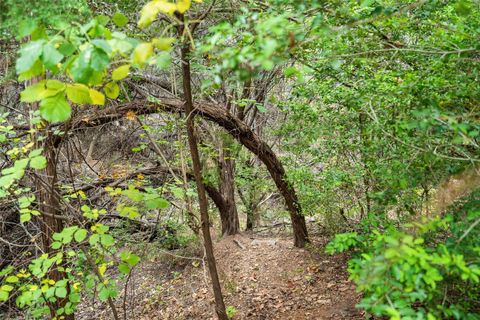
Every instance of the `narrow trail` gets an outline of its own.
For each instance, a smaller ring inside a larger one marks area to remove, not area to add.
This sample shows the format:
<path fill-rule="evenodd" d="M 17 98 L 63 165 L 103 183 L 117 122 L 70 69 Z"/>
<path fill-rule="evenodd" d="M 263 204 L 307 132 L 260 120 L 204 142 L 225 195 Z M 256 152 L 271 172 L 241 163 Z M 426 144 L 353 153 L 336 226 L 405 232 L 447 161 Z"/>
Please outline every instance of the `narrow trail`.
<path fill-rule="evenodd" d="M 283 319 L 287 320 L 316 319 L 363 319 L 359 310 L 354 308 L 360 297 L 355 291 L 354 284 L 349 281 L 346 269 L 346 256 L 331 256 L 321 253 L 325 241 L 317 240 L 314 246 L 319 248 L 318 253 L 303 249 L 294 248 L 291 239 L 275 238 L 265 238 L 244 234 L 224 238 L 215 244 L 215 252 L 226 305 L 236 308 L 234 319 Z M 198 261 L 193 260 L 187 261 L 183 268 L 169 274 L 162 265 L 162 261 L 148 261 L 141 269 L 136 271 L 130 282 L 128 313 L 128 319 L 193 319 L 214 319 L 214 302 L 206 271 Z M 109 310 L 104 310 L 105 317 Z"/>

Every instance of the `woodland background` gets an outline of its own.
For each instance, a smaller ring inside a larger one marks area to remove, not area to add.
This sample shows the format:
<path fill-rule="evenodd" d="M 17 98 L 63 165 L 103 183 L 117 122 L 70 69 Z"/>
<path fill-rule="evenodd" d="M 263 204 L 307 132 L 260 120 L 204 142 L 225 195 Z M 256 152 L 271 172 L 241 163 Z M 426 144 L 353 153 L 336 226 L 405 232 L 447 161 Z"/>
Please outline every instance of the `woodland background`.
<path fill-rule="evenodd" d="M 7 318 L 23 318 L 206 319 L 210 317 L 248 319 L 480 319 L 480 231 L 479 119 L 480 3 L 474 0 L 226 1 L 100 1 L 88 0 L 24 1 L 5 0 L 0 3 L 0 311 Z"/>

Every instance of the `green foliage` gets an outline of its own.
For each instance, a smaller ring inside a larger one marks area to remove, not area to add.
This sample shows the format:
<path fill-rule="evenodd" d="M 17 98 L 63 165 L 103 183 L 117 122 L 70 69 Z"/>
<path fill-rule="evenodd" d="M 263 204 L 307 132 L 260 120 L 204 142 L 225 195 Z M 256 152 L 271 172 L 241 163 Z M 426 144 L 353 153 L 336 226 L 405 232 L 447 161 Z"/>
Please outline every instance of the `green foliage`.
<path fill-rule="evenodd" d="M 226 313 L 228 318 L 231 319 L 234 317 L 237 312 L 236 308 L 233 306 L 229 306 L 227 307 L 226 308 Z"/>
<path fill-rule="evenodd" d="M 27 270 L 21 270 L 15 274 L 13 268 L 9 267 L 2 271 L 4 285 L 0 289 L 0 298 L 5 301 L 9 298 L 9 293 L 15 289 L 19 292 L 15 302 L 19 308 L 28 308 L 33 318 L 40 318 L 51 314 L 47 304 L 63 299 L 69 299 L 63 309 L 56 310 L 57 316 L 73 313 L 81 299 L 81 295 L 98 293 L 99 301 L 105 301 L 110 298 L 114 298 L 119 294 L 114 278 L 110 279 L 106 273 L 109 266 L 118 260 L 117 267 L 122 275 L 120 279 L 130 273 L 133 267 L 140 262 L 140 257 L 125 249 L 119 253 L 115 247 L 115 240 L 109 233 L 109 227 L 97 221 L 104 210 L 92 209 L 87 206 L 82 206 L 83 215 L 93 223 L 90 230 L 76 226 L 66 227 L 61 232 L 53 234 L 51 248 L 58 252 L 54 255 L 44 254 L 38 258 L 32 260 Z M 49 271 L 54 266 L 65 275 L 63 279 L 56 281 L 49 278 Z M 22 199 L 22 206 L 27 206 L 33 199 Z"/>
<path fill-rule="evenodd" d="M 47 69 L 53 76 L 62 74 L 66 75 L 73 83 L 50 79 L 38 81 L 24 90 L 21 94 L 21 101 L 26 102 L 40 101 L 40 115 L 49 122 L 61 122 L 69 119 L 72 111 L 68 100 L 75 104 L 84 104 L 105 105 L 105 96 L 111 99 L 117 99 L 120 93 L 120 89 L 116 81 L 123 79 L 128 75 L 130 64 L 123 65 L 114 69 L 111 75 L 112 81 L 108 82 L 107 75 L 110 66 L 116 64 L 118 60 L 129 58 L 134 66 L 143 67 L 148 63 L 154 64 L 157 57 L 154 54 L 156 49 L 160 51 L 159 58 L 163 61 L 168 53 L 163 52 L 171 47 L 163 44 L 171 40 L 154 39 L 150 42 L 142 43 L 118 31 L 110 31 L 109 26 L 109 20 L 102 16 L 98 16 L 80 28 L 73 26 L 65 26 L 57 33 L 51 36 L 47 33 L 38 34 L 35 39 L 24 44 L 20 50 L 16 65 L 16 70 L 20 80 L 27 80 L 36 77 L 45 77 Z M 116 25 L 126 25 L 125 18 L 118 13 L 115 17 Z M 33 23 L 28 34 L 32 34 L 44 27 Z M 103 89 L 104 93 L 100 92 L 99 87 Z"/>
<path fill-rule="evenodd" d="M 230 17 L 210 12 L 213 18 L 202 21 L 200 28 L 214 20 L 208 31 L 191 33 L 192 20 L 176 21 L 191 5 L 191 1 L 149 0 L 141 11 L 138 26 L 144 30 L 140 37 L 130 20 L 137 8 L 128 1 L 120 1 L 106 10 L 110 13 L 86 20 L 91 13 L 83 1 L 60 0 L 53 8 L 50 2 L 39 0 L 34 7 L 25 1 L 5 0 L 0 5 L 1 33 L 11 37 L 13 26 L 22 42 L 15 68 L 19 81 L 31 81 L 20 94 L 20 101 L 40 107 L 29 114 L 31 134 L 69 126 L 51 126 L 47 123 L 68 122 L 73 112 L 82 113 L 85 105 L 104 106 L 107 99 L 130 100 L 122 81 L 140 69 L 153 66 L 163 71 L 172 65 L 171 50 L 176 40 L 169 33 L 179 23 L 183 23 L 182 44 L 191 40 L 193 78 L 202 82 L 201 99 L 225 93 L 225 103 L 258 115 L 252 125 L 258 133 L 273 139 L 288 173 L 288 181 L 297 190 L 304 214 L 317 216 L 330 233 L 346 227 L 351 232 L 338 234 L 325 250 L 330 253 L 353 251 L 348 270 L 365 297 L 359 305 L 369 313 L 393 319 L 478 319 L 479 281 L 479 204 L 473 201 L 450 217 L 410 225 L 405 223 L 430 212 L 430 198 L 443 180 L 478 160 L 479 126 L 478 117 L 478 35 L 480 16 L 477 3 L 466 0 L 444 1 L 288 1 L 246 2 Z M 15 295 L 18 308 L 27 308 L 34 319 L 49 316 L 49 306 L 65 298 L 66 304 L 56 311 L 57 316 L 73 313 L 82 296 L 91 295 L 103 302 L 118 296 L 117 282 L 130 274 L 140 258 L 117 241 L 119 233 L 104 221 L 108 210 L 94 208 L 83 191 L 73 192 L 63 200 L 76 204 L 86 223 L 69 225 L 51 237 L 51 252 L 33 258 L 25 271 L 7 267 L 1 273 L 0 302 Z M 44 169 L 50 161 L 38 147 L 45 136 L 35 141 L 30 135 L 19 136 L 6 121 L 7 115 L 0 115 L 0 147 L 6 159 L 0 175 L 0 198 L 15 196 L 22 224 L 26 225 L 38 214 L 35 193 L 20 183 L 26 174 Z M 177 181 L 158 188 L 128 180 L 125 187 L 107 187 L 114 213 L 129 222 L 153 211 L 165 210 L 169 203 L 161 196 L 166 190 L 182 201 L 195 192 Z M 224 140 L 237 160 L 236 177 L 237 190 L 249 216 L 253 216 L 272 185 L 265 178 L 268 172 L 254 165 L 236 143 Z M 169 249 L 180 247 L 191 239 L 177 221 L 167 220 L 155 231 L 162 246 Z M 216 183 L 217 173 L 211 167 L 204 178 L 206 184 Z M 200 151 L 211 158 L 219 156 L 205 143 Z M 49 270 L 58 269 L 64 279 L 49 279 Z M 143 140 L 134 151 L 141 152 L 149 146 Z M 237 312 L 231 305 L 227 310 L 229 319 Z M 130 7 L 129 18 L 117 10 Z M 54 136 L 66 134 L 60 130 L 48 132 Z M 167 15 L 154 24 L 160 14 Z M 264 116 L 272 110 L 272 119 Z M 251 91 L 245 98 L 242 91 Z"/>
<path fill-rule="evenodd" d="M 243 81 L 254 76 L 264 70 L 272 70 L 274 66 L 286 60 L 287 54 L 285 50 L 289 43 L 289 35 L 294 38 L 301 35 L 300 30 L 293 24 L 289 22 L 287 15 L 265 15 L 255 12 L 249 12 L 244 9 L 234 23 L 224 22 L 210 28 L 210 34 L 204 40 L 199 49 L 199 53 L 208 55 L 209 64 L 212 68 L 210 76 L 214 76 L 213 82 L 218 85 L 226 78 L 229 72 L 233 72 L 235 78 Z"/>
<path fill-rule="evenodd" d="M 0 38 L 8 38 L 15 36 L 22 38 L 32 33 L 36 25 L 51 25 L 57 28 L 64 28 L 70 23 L 75 22 L 80 23 L 91 15 L 91 11 L 87 4 L 87 1 L 81 0 L 57 0 L 53 6 L 51 1 L 45 0 L 37 0 L 33 3 L 29 1 L 4 0 L 0 4 L 0 21 L 3 21 L 0 25 Z M 37 33 L 44 32 L 39 30 Z"/>
<path fill-rule="evenodd" d="M 325 250 L 330 253 L 341 252 L 354 249 L 354 256 L 349 262 L 349 271 L 359 290 L 363 292 L 364 297 L 358 306 L 377 316 L 386 316 L 392 319 L 478 319 L 480 310 L 468 301 L 479 299 L 480 262 L 478 252 L 480 245 L 477 235 L 478 231 L 471 233 L 470 225 L 480 218 L 480 211 L 469 212 L 467 219 L 454 221 L 453 216 L 404 226 L 416 231 L 411 233 L 390 227 L 383 232 L 377 229 L 362 236 L 356 233 L 338 234 Z M 446 237 L 439 244 L 436 239 L 441 233 Z"/>
<path fill-rule="evenodd" d="M 69 120 L 75 105 L 105 105 L 105 96 L 111 99 L 117 99 L 121 93 L 118 81 L 128 77 L 131 66 L 140 67 L 155 63 L 157 53 L 161 53 L 161 59 L 165 60 L 165 56 L 171 48 L 172 38 L 153 39 L 149 42 L 141 42 L 111 28 L 127 26 L 129 18 L 118 12 L 112 17 L 113 23 L 105 16 L 96 17 L 80 27 L 76 24 L 55 24 L 55 19 L 49 20 L 47 15 L 25 22 L 20 31 L 19 37 L 31 36 L 20 48 L 16 66 L 19 81 L 32 80 L 20 95 L 21 101 L 25 103 L 39 102 L 39 109 L 31 114 L 32 133 L 46 126 L 37 116 L 49 122 L 64 122 Z M 73 313 L 84 295 L 96 296 L 102 302 L 118 297 L 117 280 L 125 279 L 140 261 L 140 257 L 126 249 L 120 250 L 109 226 L 101 222 L 102 217 L 108 213 L 105 209 L 96 209 L 84 204 L 79 208 L 87 223 L 70 225 L 53 234 L 48 252 L 31 260 L 27 270 L 8 267 L 1 272 L 0 301 L 7 301 L 15 291 L 16 304 L 19 308 L 28 310 L 29 317 L 38 319 L 55 314 L 56 319 Z M 34 209 L 36 197 L 26 188 L 22 189 L 16 186 L 28 170 L 40 170 L 45 168 L 48 160 L 42 153 L 42 149 L 30 150 L 37 144 L 29 141 L 29 136 L 23 141 L 14 138 L 12 126 L 4 126 L 4 115 L 0 119 L 1 143 L 11 143 L 15 146 L 6 152 L 13 165 L 3 167 L 0 178 L 0 198 L 12 194 L 19 195 L 18 202 L 21 223 L 28 223 L 33 216 L 42 214 Z M 140 191 L 131 184 L 127 189 L 106 189 L 118 204 L 117 209 L 119 214 L 130 219 L 139 218 L 139 212 L 164 209 L 170 204 L 159 195 L 159 190 L 146 186 Z M 88 199 L 82 191 L 63 197 L 66 201 L 77 199 L 81 203 Z M 13 19 L 21 6 L 12 6 L 7 13 Z M 178 2 L 176 6 L 183 11 L 187 10 L 190 2 Z M 50 279 L 53 269 L 60 275 L 61 279 Z M 114 264 L 120 273 L 108 272 Z"/>

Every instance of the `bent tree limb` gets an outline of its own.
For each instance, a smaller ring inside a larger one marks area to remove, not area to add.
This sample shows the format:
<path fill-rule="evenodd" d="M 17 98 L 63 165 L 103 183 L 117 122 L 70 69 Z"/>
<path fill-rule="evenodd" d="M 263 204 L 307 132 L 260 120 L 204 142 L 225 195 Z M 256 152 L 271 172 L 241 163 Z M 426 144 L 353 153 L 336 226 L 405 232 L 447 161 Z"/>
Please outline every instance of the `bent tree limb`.
<path fill-rule="evenodd" d="M 233 115 L 228 113 L 226 109 L 214 104 L 203 101 L 195 104 L 192 113 L 214 122 L 223 128 L 239 142 L 257 156 L 265 165 L 280 192 L 284 198 L 286 206 L 290 214 L 294 236 L 294 245 L 297 247 L 304 247 L 309 240 L 304 216 L 302 215 L 301 208 L 297 195 L 292 185 L 288 182 L 285 170 L 282 164 L 276 155 L 267 143 L 261 140 L 259 136 L 252 131 L 245 123 Z M 123 118 L 129 112 L 134 112 L 137 114 L 151 114 L 163 111 L 175 113 L 183 113 L 183 101 L 176 98 L 158 98 L 155 103 L 149 102 L 145 100 L 136 100 L 120 106 L 89 114 L 77 119 L 72 122 L 72 128 L 94 126 Z"/>

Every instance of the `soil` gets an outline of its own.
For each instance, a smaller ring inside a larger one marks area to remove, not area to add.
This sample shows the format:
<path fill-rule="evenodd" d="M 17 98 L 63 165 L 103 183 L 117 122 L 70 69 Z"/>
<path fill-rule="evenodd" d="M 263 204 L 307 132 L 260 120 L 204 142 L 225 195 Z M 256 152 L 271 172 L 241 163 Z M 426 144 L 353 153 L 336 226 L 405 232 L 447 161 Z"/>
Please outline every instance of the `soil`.
<path fill-rule="evenodd" d="M 363 319 L 362 313 L 354 306 L 359 302 L 360 296 L 355 290 L 354 284 L 348 280 L 346 269 L 348 257 L 344 255 L 330 256 L 323 253 L 323 248 L 326 242 L 323 238 L 315 239 L 308 249 L 294 248 L 291 239 L 275 237 L 264 237 L 248 234 L 243 234 L 224 238 L 215 243 L 215 252 L 226 305 L 234 314 L 233 319 L 280 319 L 291 320 L 314 319 Z M 157 255 L 145 262 L 134 272 L 129 282 L 127 304 L 117 306 L 121 319 L 125 310 L 127 319 L 143 320 L 164 319 L 176 319 L 180 320 L 195 319 L 216 319 L 215 315 L 213 295 L 210 288 L 208 274 L 202 259 L 172 257 L 177 263 L 171 265 L 172 256 Z M 102 306 L 85 303 L 77 319 L 111 319 L 111 312 Z"/>

